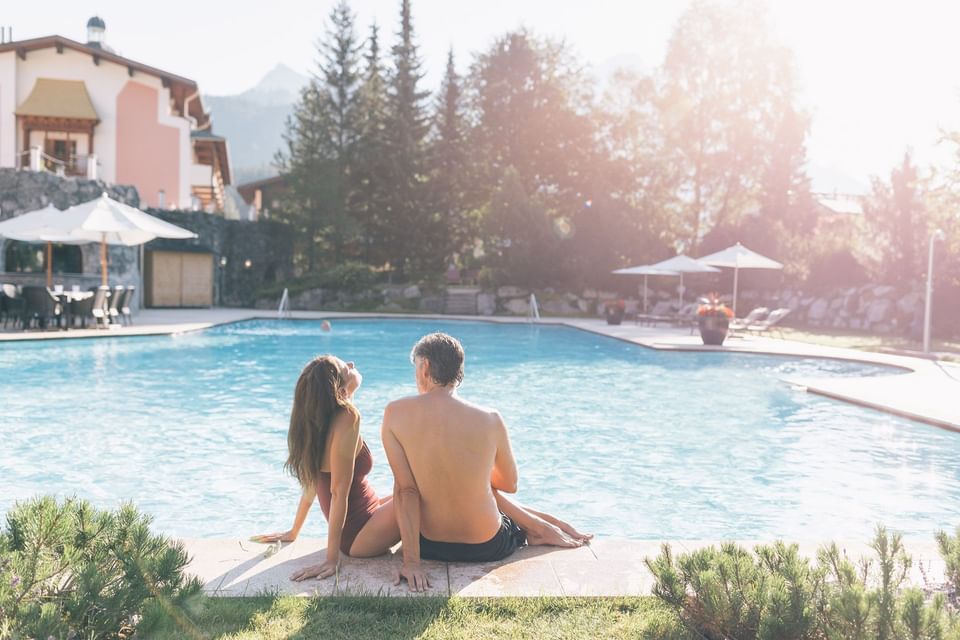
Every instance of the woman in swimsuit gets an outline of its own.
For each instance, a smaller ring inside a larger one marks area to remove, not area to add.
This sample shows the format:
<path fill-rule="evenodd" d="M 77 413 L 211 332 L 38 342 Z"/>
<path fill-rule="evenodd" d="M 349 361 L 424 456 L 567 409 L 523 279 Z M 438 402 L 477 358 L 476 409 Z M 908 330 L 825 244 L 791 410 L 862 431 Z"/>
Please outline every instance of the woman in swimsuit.
<path fill-rule="evenodd" d="M 288 435 L 289 454 L 285 467 L 299 482 L 303 490 L 292 528 L 286 532 L 255 536 L 254 540 L 265 543 L 292 542 L 297 538 L 315 499 L 319 501 L 328 525 L 326 561 L 295 572 L 290 579 L 298 581 L 313 577 L 327 578 L 336 572 L 342 554 L 354 557 L 371 557 L 384 554 L 401 539 L 391 495 L 380 500 L 366 478 L 373 465 L 372 454 L 360 435 L 360 415 L 353 403 L 353 395 L 362 382 L 362 376 L 352 362 L 346 362 L 330 354 L 316 358 L 306 365 L 297 382 Z M 593 536 L 579 533 L 569 525 L 547 514 L 523 508 L 498 492 L 498 507 L 524 531 L 537 530 L 536 543 L 572 547 L 584 545 Z"/>

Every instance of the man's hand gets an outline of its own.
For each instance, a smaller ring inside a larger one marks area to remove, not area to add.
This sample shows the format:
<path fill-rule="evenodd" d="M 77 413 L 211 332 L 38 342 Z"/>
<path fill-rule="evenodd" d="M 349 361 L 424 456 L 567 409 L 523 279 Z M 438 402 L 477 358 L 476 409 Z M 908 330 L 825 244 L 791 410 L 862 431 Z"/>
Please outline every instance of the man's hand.
<path fill-rule="evenodd" d="M 291 575 L 290 579 L 299 582 L 314 577 L 321 579 L 329 577 L 337 573 L 339 566 L 339 560 L 335 561 L 328 560 L 320 564 L 309 566 Z"/>
<path fill-rule="evenodd" d="M 404 578 L 408 583 L 410 591 L 415 592 L 426 591 L 431 585 L 428 577 L 419 562 L 415 563 L 409 563 L 403 562 L 395 574 L 394 586 L 399 586 Z"/>

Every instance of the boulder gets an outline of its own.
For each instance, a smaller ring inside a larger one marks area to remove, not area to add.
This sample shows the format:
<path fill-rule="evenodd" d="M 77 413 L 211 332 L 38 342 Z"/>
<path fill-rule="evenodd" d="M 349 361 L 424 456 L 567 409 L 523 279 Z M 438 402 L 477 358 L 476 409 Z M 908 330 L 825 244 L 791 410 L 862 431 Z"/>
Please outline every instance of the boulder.
<path fill-rule="evenodd" d="M 403 290 L 402 294 L 404 298 L 409 299 L 417 298 L 421 297 L 421 293 L 420 288 L 416 285 L 412 285 L 407 287 Z"/>
<path fill-rule="evenodd" d="M 502 286 L 497 289 L 497 296 L 501 298 L 523 298 L 528 297 L 530 292 L 515 286 Z"/>
<path fill-rule="evenodd" d="M 593 305 L 589 300 L 580 299 L 577 303 L 578 309 L 579 307 L 580 312 L 585 313 L 589 313 Z"/>
<path fill-rule="evenodd" d="M 877 298 L 870 306 L 866 315 L 866 321 L 871 325 L 889 322 L 888 316 L 893 304 L 889 299 L 881 298 Z"/>
<path fill-rule="evenodd" d="M 895 290 L 894 286 L 883 285 L 873 286 L 872 291 L 873 295 L 878 298 L 885 297 L 894 292 Z"/>
<path fill-rule="evenodd" d="M 597 299 L 597 291 L 594 289 L 585 289 L 580 297 L 587 299 Z"/>
<path fill-rule="evenodd" d="M 551 314 L 573 314 L 579 312 L 578 308 L 571 306 L 571 304 L 565 300 L 561 299 L 552 299 L 545 302 L 541 305 L 541 310 Z"/>
<path fill-rule="evenodd" d="M 807 316 L 809 320 L 818 322 L 822 320 L 826 317 L 829 307 L 829 301 L 824 298 L 819 298 L 811 304 L 808 310 Z"/>
<path fill-rule="evenodd" d="M 479 315 L 492 316 L 496 311 L 497 296 L 492 293 L 479 293 L 477 296 L 477 310 Z"/>
<path fill-rule="evenodd" d="M 444 312 L 445 302 L 445 298 L 441 296 L 424 296 L 420 298 L 419 307 L 423 312 L 439 314 Z"/>
<path fill-rule="evenodd" d="M 527 315 L 530 311 L 530 306 L 528 301 L 523 298 L 514 298 L 504 301 L 504 307 L 507 312 L 517 315 Z"/>

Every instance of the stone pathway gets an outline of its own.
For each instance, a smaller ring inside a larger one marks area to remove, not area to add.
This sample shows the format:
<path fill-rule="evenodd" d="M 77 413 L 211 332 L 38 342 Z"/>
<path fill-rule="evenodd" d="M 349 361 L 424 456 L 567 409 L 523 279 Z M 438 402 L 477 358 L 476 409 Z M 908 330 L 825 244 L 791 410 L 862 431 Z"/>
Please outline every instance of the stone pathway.
<path fill-rule="evenodd" d="M 559 549 L 547 547 L 526 547 L 504 561 L 480 564 L 423 562 L 432 585 L 423 595 L 434 596 L 493 597 L 510 596 L 626 596 L 649 595 L 654 581 L 644 562 L 644 557 L 656 557 L 660 551 L 660 542 L 608 538 L 595 540 L 590 546 L 574 549 Z M 394 587 L 394 579 L 399 557 L 394 555 L 370 559 L 344 558 L 339 575 L 322 580 L 290 581 L 289 576 L 301 568 L 321 562 L 325 557 L 324 541 L 301 539 L 266 557 L 268 546 L 235 539 L 189 539 L 184 542 L 193 559 L 186 571 L 203 580 L 205 592 L 212 596 L 245 597 L 282 594 L 302 596 L 355 595 L 415 596 L 405 583 Z M 907 551 L 914 559 L 909 578 L 911 584 L 938 588 L 944 581 L 944 566 L 932 540 L 905 541 Z M 670 541 L 675 554 L 712 544 L 705 541 Z M 842 546 L 850 557 L 872 556 L 866 543 L 849 543 Z M 804 556 L 814 558 L 818 544 L 802 543 L 799 549 Z M 756 542 L 743 542 L 744 547 L 753 548 Z"/>

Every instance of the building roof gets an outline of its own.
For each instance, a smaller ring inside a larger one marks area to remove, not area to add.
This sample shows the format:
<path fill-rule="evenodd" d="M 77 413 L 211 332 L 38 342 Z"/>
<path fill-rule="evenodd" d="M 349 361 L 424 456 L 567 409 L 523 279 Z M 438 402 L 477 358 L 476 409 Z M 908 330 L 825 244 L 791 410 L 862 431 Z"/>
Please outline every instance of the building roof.
<path fill-rule="evenodd" d="M 92 120 L 99 122 L 99 118 L 93 105 L 83 81 L 63 80 L 44 78 L 38 78 L 29 96 L 15 111 L 15 115 Z"/>
<path fill-rule="evenodd" d="M 863 214 L 863 196 L 851 194 L 842 194 L 834 192 L 835 193 L 824 193 L 814 194 L 816 201 L 822 206 L 832 212 L 837 214 L 854 215 L 859 215 Z"/>
<path fill-rule="evenodd" d="M 94 27 L 102 29 L 105 29 L 106 27 L 104 20 L 98 16 L 92 16 L 88 21 L 86 26 L 89 28 Z"/>
<path fill-rule="evenodd" d="M 30 39 L 10 42 L 0 44 L 0 54 L 15 51 L 20 58 L 25 60 L 30 51 L 52 48 L 59 50 L 69 49 L 90 55 L 96 65 L 103 61 L 111 62 L 126 67 L 132 77 L 136 71 L 159 78 L 165 86 L 170 88 L 171 95 L 178 109 L 183 109 L 188 97 L 198 94 L 198 84 L 193 80 L 143 64 L 117 54 L 107 49 L 85 44 L 57 35 L 53 35 Z M 199 95 L 197 99 L 188 101 L 189 115 L 195 118 L 201 127 L 209 120 L 209 114 L 204 112 Z"/>
<path fill-rule="evenodd" d="M 287 177 L 283 175 L 279 175 L 271 177 L 244 183 L 236 187 L 242 198 L 248 204 L 252 204 L 257 190 L 272 187 L 277 187 L 281 189 L 286 188 L 287 184 Z"/>

